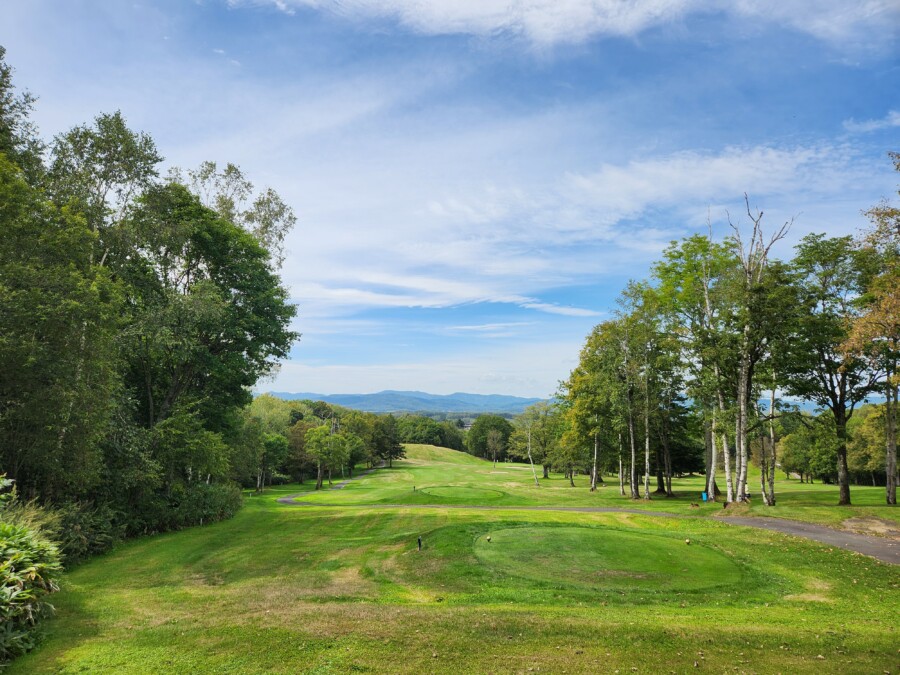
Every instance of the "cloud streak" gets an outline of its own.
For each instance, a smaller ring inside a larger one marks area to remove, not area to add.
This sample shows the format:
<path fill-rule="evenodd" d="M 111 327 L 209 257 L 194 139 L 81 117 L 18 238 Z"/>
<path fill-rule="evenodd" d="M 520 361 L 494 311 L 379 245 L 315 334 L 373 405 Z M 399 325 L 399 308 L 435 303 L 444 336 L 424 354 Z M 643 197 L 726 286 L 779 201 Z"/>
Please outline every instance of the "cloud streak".
<path fill-rule="evenodd" d="M 895 127 L 900 127 L 900 111 L 895 110 L 891 110 L 884 118 L 880 119 L 857 122 L 851 118 L 843 123 L 844 128 L 851 133 L 867 133 Z"/>
<path fill-rule="evenodd" d="M 579 43 L 597 36 L 633 37 L 653 28 L 681 21 L 695 15 L 725 14 L 739 20 L 750 18 L 786 25 L 825 41 L 836 43 L 862 39 L 867 35 L 888 39 L 896 35 L 900 14 L 900 7 L 891 0 L 867 0 L 851 3 L 841 0 L 796 0 L 789 2 L 770 0 L 737 0 L 728 4 L 709 0 L 643 0 L 639 2 L 625 2 L 621 0 L 432 0 L 425 2 L 418 0 L 229 0 L 229 5 L 250 4 L 269 4 L 286 13 L 293 13 L 297 7 L 326 12 L 350 20 L 385 20 L 395 22 L 409 31 L 427 35 L 465 34 L 486 38 L 501 36 L 521 37 L 534 44 L 545 46 L 566 43 Z"/>

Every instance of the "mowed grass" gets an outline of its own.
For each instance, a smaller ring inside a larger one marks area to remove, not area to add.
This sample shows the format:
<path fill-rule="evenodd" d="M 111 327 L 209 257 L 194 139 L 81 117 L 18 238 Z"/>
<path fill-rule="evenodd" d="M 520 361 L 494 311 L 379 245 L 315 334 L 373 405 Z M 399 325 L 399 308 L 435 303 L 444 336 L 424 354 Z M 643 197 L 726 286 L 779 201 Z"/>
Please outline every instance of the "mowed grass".
<path fill-rule="evenodd" d="M 674 500 L 655 494 L 650 501 L 634 500 L 620 494 L 617 476 L 604 476 L 604 482 L 595 493 L 589 492 L 589 476 L 576 476 L 574 489 L 561 474 L 551 474 L 550 479 L 543 479 L 540 465 L 536 469 L 541 488 L 535 488 L 532 470 L 528 464 L 487 462 L 464 453 L 429 446 L 408 444 L 408 459 L 396 464 L 397 470 L 379 472 L 360 483 L 352 483 L 340 491 L 326 491 L 302 496 L 301 502 L 347 505 L 392 504 L 459 504 L 489 506 L 547 506 L 636 508 L 699 516 L 728 516 L 722 509 L 723 494 L 717 503 L 703 503 L 701 495 L 705 488 L 705 477 L 693 476 L 673 480 Z M 866 520 L 879 519 L 896 528 L 900 528 L 900 510 L 885 506 L 884 487 L 851 486 L 852 506 L 837 508 L 838 488 L 834 485 L 800 483 L 798 479 L 786 479 L 780 471 L 776 478 L 776 504 L 775 508 L 763 506 L 759 491 L 759 471 L 752 465 L 747 483 L 753 498 L 750 504 L 739 508 L 738 515 L 788 518 L 840 528 L 846 520 L 853 519 L 853 524 L 865 528 Z M 717 484 L 725 491 L 725 477 L 720 473 Z M 655 475 L 651 480 L 651 492 L 656 489 Z"/>
<path fill-rule="evenodd" d="M 899 672 L 897 602 L 900 598 L 900 573 L 897 568 L 860 555 L 771 532 L 738 527 L 711 517 L 662 518 L 630 513 L 596 513 L 516 510 L 515 505 L 631 505 L 612 484 L 591 496 L 582 478 L 575 490 L 557 476 L 535 489 L 528 466 L 492 465 L 452 451 L 412 445 L 408 459 L 352 482 L 343 490 L 308 495 L 308 501 L 355 504 L 408 504 L 403 507 L 291 507 L 276 503 L 275 498 L 309 490 L 311 486 L 284 486 L 252 498 L 232 521 L 130 542 L 68 574 L 43 646 L 9 668 L 12 673 L 114 672 L 118 673 L 579 672 Z M 688 513 L 696 492 L 690 478 L 679 484 L 682 499 L 654 499 L 647 507 Z M 802 490 L 812 509 L 836 509 L 815 501 L 815 486 Z M 470 510 L 459 507 L 464 503 L 500 508 Z"/>

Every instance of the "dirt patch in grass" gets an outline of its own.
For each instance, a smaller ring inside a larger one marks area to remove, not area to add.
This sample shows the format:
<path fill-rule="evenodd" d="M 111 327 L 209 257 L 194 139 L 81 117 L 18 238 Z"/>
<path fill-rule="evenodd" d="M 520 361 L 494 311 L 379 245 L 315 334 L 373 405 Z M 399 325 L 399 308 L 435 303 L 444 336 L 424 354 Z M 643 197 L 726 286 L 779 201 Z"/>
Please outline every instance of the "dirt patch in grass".
<path fill-rule="evenodd" d="M 751 515 L 751 507 L 749 504 L 742 502 L 730 502 L 715 516 L 719 517 L 742 516 Z"/>
<path fill-rule="evenodd" d="M 789 601 L 812 602 L 829 603 L 834 600 L 827 594 L 832 588 L 832 584 L 823 580 L 814 578 L 810 578 L 804 583 L 806 592 L 786 595 L 784 599 Z"/>
<path fill-rule="evenodd" d="M 900 528 L 896 523 L 873 517 L 857 517 L 844 520 L 842 524 L 844 529 L 863 534 L 880 536 L 895 540 L 900 542 Z"/>
<path fill-rule="evenodd" d="M 821 602 L 825 603 L 832 602 L 832 599 L 824 595 L 812 593 L 804 593 L 800 594 L 793 594 L 785 596 L 785 600 L 791 601 L 812 602 Z"/>

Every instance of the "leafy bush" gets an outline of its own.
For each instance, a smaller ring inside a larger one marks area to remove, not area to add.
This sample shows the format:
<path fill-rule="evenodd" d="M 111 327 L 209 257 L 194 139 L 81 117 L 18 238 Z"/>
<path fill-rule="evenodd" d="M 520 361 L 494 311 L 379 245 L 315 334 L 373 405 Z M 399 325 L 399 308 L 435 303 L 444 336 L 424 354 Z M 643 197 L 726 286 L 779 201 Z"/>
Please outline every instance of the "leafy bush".
<path fill-rule="evenodd" d="M 40 509 L 32 504 L 17 505 L 14 497 L 5 504 L 0 504 L 0 589 L 0 662 L 9 660 L 31 649 L 35 645 L 37 624 L 40 618 L 52 611 L 52 605 L 45 601 L 46 596 L 58 590 L 57 577 L 61 571 L 60 554 L 56 545 L 45 537 L 39 526 L 23 524 L 25 520 L 35 522 L 41 519 Z"/>
<path fill-rule="evenodd" d="M 144 499 L 138 508 L 132 511 L 126 524 L 127 535 L 133 536 L 181 529 L 186 527 L 214 522 L 232 517 L 242 505 L 241 489 L 236 485 L 195 483 L 196 484 L 174 486 L 170 495 L 153 494 Z"/>
<path fill-rule="evenodd" d="M 107 552 L 124 537 L 125 528 L 118 513 L 106 505 L 96 505 L 74 502 L 61 505 L 57 510 L 59 517 L 59 530 L 57 538 L 67 567 L 82 561 L 93 555 Z"/>
<path fill-rule="evenodd" d="M 236 485 L 198 483 L 185 488 L 178 503 L 173 505 L 175 513 L 176 523 L 173 529 L 223 520 L 232 517 L 240 507 L 242 503 L 241 491 Z"/>

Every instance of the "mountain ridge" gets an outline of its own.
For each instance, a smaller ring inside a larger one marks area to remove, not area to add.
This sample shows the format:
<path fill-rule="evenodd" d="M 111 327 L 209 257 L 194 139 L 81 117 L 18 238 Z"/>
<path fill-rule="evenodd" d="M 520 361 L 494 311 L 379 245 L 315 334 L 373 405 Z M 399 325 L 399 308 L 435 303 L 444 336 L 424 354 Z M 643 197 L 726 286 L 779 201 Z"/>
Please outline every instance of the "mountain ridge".
<path fill-rule="evenodd" d="M 498 413 L 519 414 L 528 406 L 546 399 L 522 397 L 497 394 L 474 394 L 459 392 L 447 395 L 439 395 L 418 391 L 386 390 L 370 394 L 339 394 L 327 395 L 305 392 L 296 393 L 288 392 L 268 392 L 270 395 L 287 400 L 314 400 L 367 412 L 384 413 L 400 412 L 455 413 Z"/>

